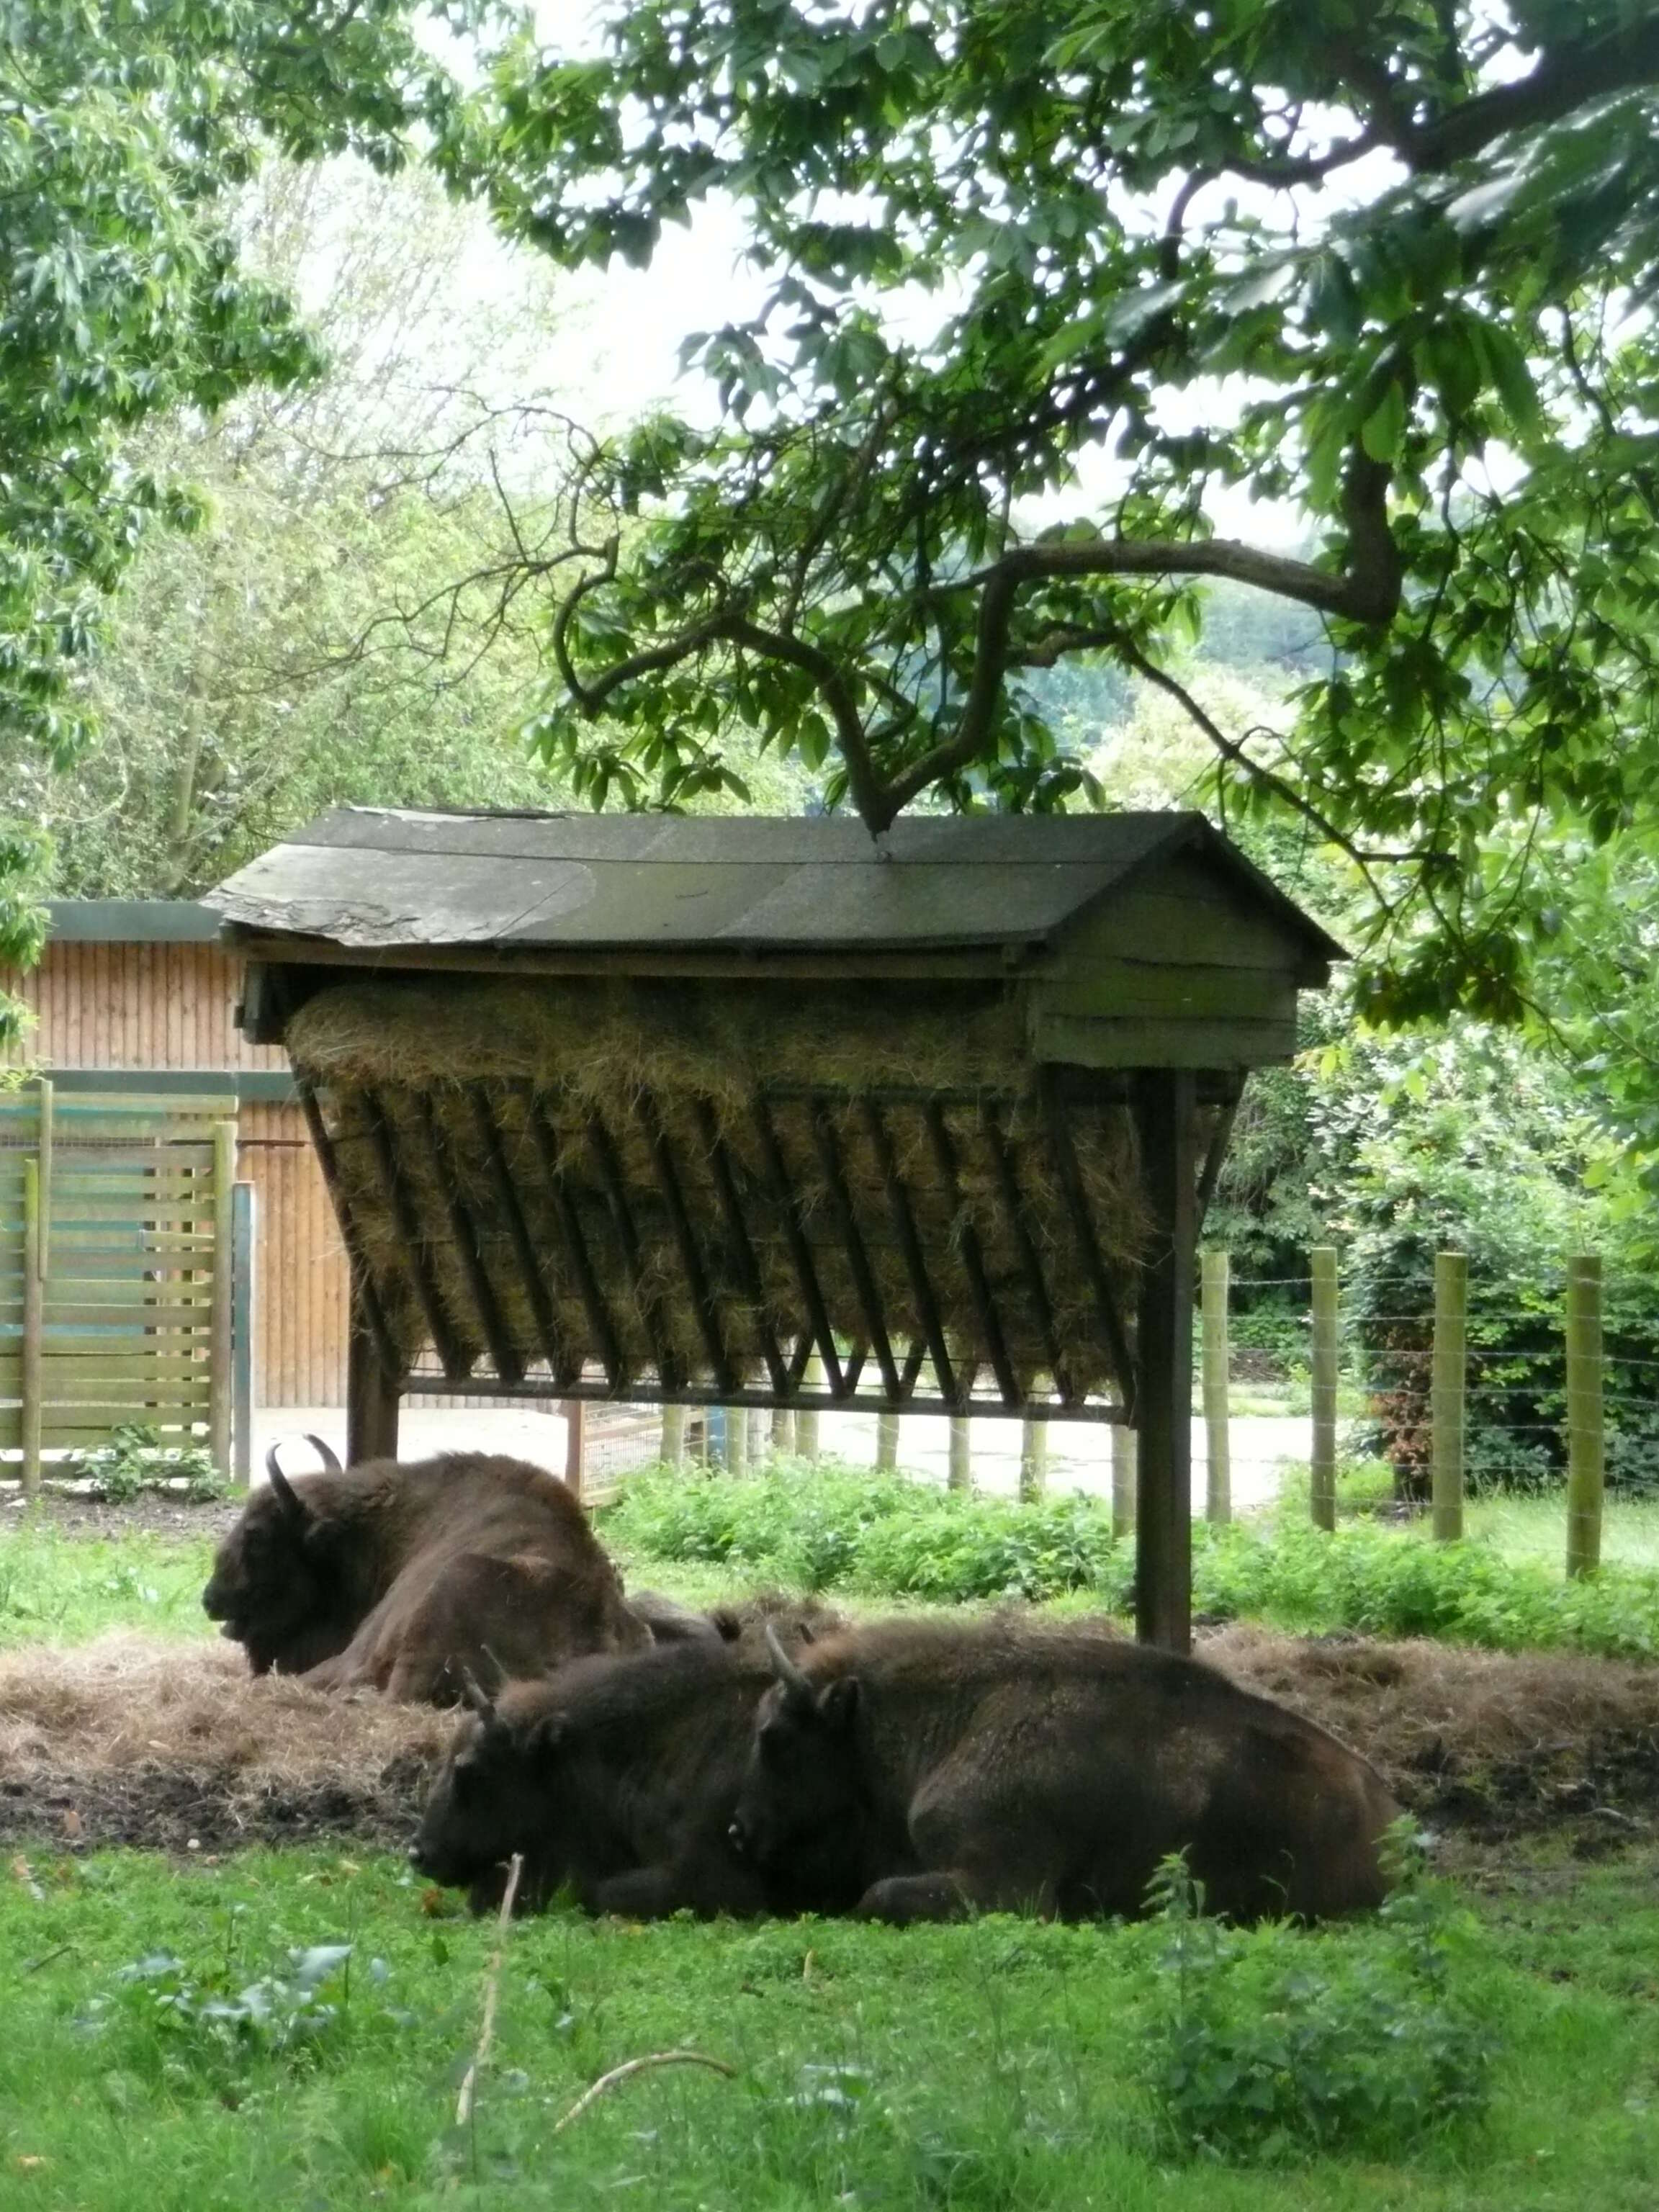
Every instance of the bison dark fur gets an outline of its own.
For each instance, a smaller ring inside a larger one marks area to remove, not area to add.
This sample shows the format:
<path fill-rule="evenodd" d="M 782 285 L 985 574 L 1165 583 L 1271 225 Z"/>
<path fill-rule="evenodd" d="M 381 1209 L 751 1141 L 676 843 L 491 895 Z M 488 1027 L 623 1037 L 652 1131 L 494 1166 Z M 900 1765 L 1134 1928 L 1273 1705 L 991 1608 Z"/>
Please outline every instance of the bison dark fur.
<path fill-rule="evenodd" d="M 1127 1643 L 1103 1624 L 1041 1625 L 1004 1618 L 965 1626 L 895 1622 L 849 1631 L 803 1651 L 763 1700 L 732 1840 L 763 1881 L 786 1884 L 823 1909 L 897 1922 L 948 1917 L 968 1909 L 1031 1909 L 1066 1918 L 1139 1912 L 1159 1860 L 1183 1850 L 1212 1911 L 1241 1920 L 1288 1914 L 1315 1919 L 1375 1906 L 1386 1893 L 1378 1844 L 1399 1809 L 1375 1770 L 1322 1729 L 1199 1663 Z"/>
<path fill-rule="evenodd" d="M 226 1636 L 243 1644 L 253 1671 L 301 1674 L 320 1688 L 371 1687 L 404 1701 L 453 1702 L 464 1666 L 489 1682 L 539 1674 L 579 1654 L 645 1646 L 651 1631 L 629 1610 L 619 1578 L 569 1490 L 543 1469 L 505 1456 L 458 1453 L 405 1465 L 385 1460 L 289 1480 L 274 1468 L 271 1486 L 252 1497 L 220 1547 L 202 1603 Z"/>
<path fill-rule="evenodd" d="M 752 1630 L 730 1640 L 682 1639 L 640 1654 L 579 1660 L 547 1680 L 512 1684 L 491 1708 L 464 1721 L 426 1806 L 410 1860 L 430 1880 L 468 1890 L 474 1911 L 493 1909 L 501 1896 L 507 1859 L 523 1852 L 520 1909 L 536 1911 L 567 1886 L 587 1910 L 648 1918 L 685 1908 L 701 1915 L 750 1915 L 791 1903 L 787 1885 L 774 1886 L 734 1856 L 728 1835 L 759 1702 L 775 1677 L 766 1645 Z"/>

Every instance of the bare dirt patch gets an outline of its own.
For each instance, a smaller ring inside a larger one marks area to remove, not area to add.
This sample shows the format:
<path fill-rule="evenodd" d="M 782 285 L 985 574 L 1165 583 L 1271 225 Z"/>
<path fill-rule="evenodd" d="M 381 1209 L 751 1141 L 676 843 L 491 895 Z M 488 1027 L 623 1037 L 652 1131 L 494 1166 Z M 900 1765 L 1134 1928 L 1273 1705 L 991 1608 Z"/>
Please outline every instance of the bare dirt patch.
<path fill-rule="evenodd" d="M 24 1647 L 0 1655 L 0 1840 L 91 1848 L 119 1844 L 203 1852 L 338 1834 L 396 1849 L 407 1840 L 454 1724 L 453 1715 L 363 1695 L 329 1695 L 279 1678 L 251 1679 L 240 1653 L 221 1644 L 168 1644 L 122 1632 L 75 1648 Z M 1201 1639 L 1200 1654 L 1242 1681 L 1310 1716 L 1372 1759 L 1412 1810 L 1475 1849 L 1527 1835 L 1554 1834 L 1579 1858 L 1659 1837 L 1659 1669 L 1565 1655 L 1501 1655 L 1424 1643 L 1302 1639 L 1235 1625 Z"/>
<path fill-rule="evenodd" d="M 200 1538 L 216 1543 L 238 1518 L 246 1500 L 240 1495 L 227 1500 L 191 1501 L 181 1492 L 145 1492 L 118 1502 L 103 1500 L 88 1486 L 44 1486 L 33 1509 L 34 1517 L 60 1534 L 82 1538 L 118 1539 L 141 1534 L 175 1540 Z M 17 1532 L 27 1510 L 20 1485 L 0 1481 L 0 1536 Z"/>

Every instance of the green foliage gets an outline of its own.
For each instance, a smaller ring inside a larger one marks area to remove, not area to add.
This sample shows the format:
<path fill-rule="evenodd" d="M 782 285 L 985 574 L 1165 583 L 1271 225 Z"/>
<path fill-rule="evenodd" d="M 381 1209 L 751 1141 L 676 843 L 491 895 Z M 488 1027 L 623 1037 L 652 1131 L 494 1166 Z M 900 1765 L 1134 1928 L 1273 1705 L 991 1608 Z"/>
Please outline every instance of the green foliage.
<path fill-rule="evenodd" d="M 205 1448 L 197 1443 L 164 1447 L 155 1427 L 132 1422 L 115 1425 L 104 1444 L 82 1455 L 76 1463 L 76 1474 L 95 1484 L 99 1496 L 110 1504 L 128 1502 L 148 1491 L 161 1490 L 182 1480 L 185 1496 L 191 1504 L 214 1502 L 230 1494 L 230 1486 Z"/>
<path fill-rule="evenodd" d="M 205 1540 L 169 1541 L 137 1531 L 113 1540 L 61 1535 L 48 1526 L 13 1518 L 0 1538 L 0 1644 L 78 1642 L 116 1628 L 139 1627 L 147 1633 L 201 1638 L 213 1632 L 199 1601 L 211 1568 L 212 1546 Z"/>
<path fill-rule="evenodd" d="M 1167 1996 L 1146 2045 L 1146 2076 L 1163 2136 L 1178 2154 L 1233 2163 L 1286 2164 L 1337 2155 L 1404 2163 L 1433 2151 L 1449 2133 L 1466 2134 L 1487 2110 L 1497 2045 L 1490 2007 L 1474 2004 L 1458 1985 L 1475 1955 L 1468 1918 L 1443 1894 L 1410 1880 L 1382 1906 L 1378 1939 L 1361 1948 L 1316 1950 L 1298 1930 L 1281 1924 L 1244 1934 L 1201 1917 L 1201 1889 L 1179 1857 L 1164 1862 L 1153 1891 L 1167 1944 L 1160 1963 Z"/>
<path fill-rule="evenodd" d="M 813 1590 L 832 1589 L 936 1601 L 1006 1598 L 1040 1600 L 1087 1589 L 1121 1602 L 1127 1590 L 1127 1558 L 1114 1543 L 1109 1516 L 1083 1498 L 1060 1498 L 1030 1505 L 940 1492 L 902 1476 L 878 1476 L 805 1462 L 751 1479 L 690 1480 L 680 1469 L 632 1476 L 604 1520 L 608 1540 L 648 1558 L 724 1565 Z"/>
<path fill-rule="evenodd" d="M 1380 930 L 1370 1006 L 1401 1020 L 1457 1006 L 1518 1018 L 1559 934 L 1560 901 L 1540 839 L 1599 848 L 1655 834 L 1650 616 L 1659 578 L 1650 505 L 1659 370 L 1650 302 L 1659 253 L 1654 23 L 1632 0 L 1492 13 L 1471 0 L 1407 0 L 1384 10 L 1269 0 L 1147 12 L 1122 0 L 883 0 L 854 9 L 749 0 L 689 13 L 674 0 L 609 0 L 599 32 L 509 45 L 440 148 L 451 175 L 489 196 L 503 228 L 569 264 L 646 264 L 704 201 L 737 203 L 767 300 L 753 320 L 704 333 L 687 350 L 717 394 L 719 422 L 663 415 L 593 453 L 553 635 L 559 680 L 539 732 L 546 753 L 591 797 L 725 777 L 722 732 L 741 726 L 800 757 L 878 829 L 911 799 L 1024 809 L 1092 802 L 1097 787 L 1042 684 L 1059 658 L 1085 652 L 1182 695 L 1181 660 L 1206 618 L 1199 578 L 1266 590 L 1320 636 L 1274 652 L 1304 672 L 1291 732 L 1195 717 L 1238 810 L 1300 817 L 1364 872 Z M 1297 509 L 1306 553 L 1224 535 L 1255 500 Z"/>
<path fill-rule="evenodd" d="M 762 1476 L 699 1480 L 675 1468 L 633 1475 L 601 1521 L 606 1542 L 632 1559 L 720 1565 L 750 1581 L 771 1580 L 863 1597 L 937 1603 L 1080 1595 L 1103 1610 L 1127 1609 L 1132 1592 L 1133 1547 L 1113 1540 L 1109 1504 L 1080 1493 L 1030 1504 L 938 1491 L 904 1478 L 805 1466 Z M 1385 1637 L 1427 1637 L 1498 1649 L 1569 1649 L 1638 1660 L 1659 1656 L 1659 1571 L 1612 1566 L 1572 1583 L 1532 1559 L 1513 1564 L 1488 1545 L 1433 1545 L 1421 1528 L 1404 1530 L 1365 1520 L 1328 1535 L 1286 1516 L 1273 1524 L 1194 1525 L 1194 1609 L 1212 1618 L 1265 1620 L 1307 1634 L 1340 1629 Z"/>

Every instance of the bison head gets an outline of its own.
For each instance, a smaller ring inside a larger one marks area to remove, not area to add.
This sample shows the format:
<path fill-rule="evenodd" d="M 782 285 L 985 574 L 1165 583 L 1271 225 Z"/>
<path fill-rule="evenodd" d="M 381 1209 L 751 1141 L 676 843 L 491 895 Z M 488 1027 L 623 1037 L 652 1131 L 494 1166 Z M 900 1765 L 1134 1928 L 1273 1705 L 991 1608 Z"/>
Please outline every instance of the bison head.
<path fill-rule="evenodd" d="M 470 1674 L 464 1674 L 465 1697 L 473 1712 L 462 1724 L 428 1796 L 409 1858 L 416 1870 L 433 1882 L 466 1890 L 475 1914 L 495 1909 L 503 1895 L 507 1863 L 515 1852 L 524 1852 L 526 1863 L 517 1900 L 526 1909 L 544 1902 L 562 1877 L 565 1858 L 559 1836 L 558 1750 L 563 1726 L 558 1714 L 502 1715 Z"/>
<path fill-rule="evenodd" d="M 201 1602 L 210 1618 L 222 1623 L 222 1634 L 245 1645 L 253 1672 L 299 1672 L 341 1649 L 351 1632 L 337 1633 L 333 1621 L 340 1591 L 331 1521 L 283 1474 L 273 1451 L 268 1459 L 270 1486 L 252 1498 L 220 1545 Z"/>
<path fill-rule="evenodd" d="M 765 1636 L 779 1680 L 760 1702 L 750 1754 L 729 1832 L 732 1848 L 763 1875 L 772 1891 L 825 1912 L 849 1909 L 867 1887 L 866 1833 L 868 1823 L 858 1739 L 860 1693 L 857 1676 L 840 1674 L 817 1684 L 794 1662 L 769 1625 Z"/>

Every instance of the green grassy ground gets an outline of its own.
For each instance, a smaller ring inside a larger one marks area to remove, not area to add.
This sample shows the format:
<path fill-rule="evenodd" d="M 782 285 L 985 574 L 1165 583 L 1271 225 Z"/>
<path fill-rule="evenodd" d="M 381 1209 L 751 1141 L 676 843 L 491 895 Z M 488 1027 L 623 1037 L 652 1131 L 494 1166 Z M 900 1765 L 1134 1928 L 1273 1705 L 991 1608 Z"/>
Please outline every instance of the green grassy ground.
<path fill-rule="evenodd" d="M 15 1863 L 0 1891 L 0 1971 L 8 1996 L 0 2054 L 0 2203 L 69 2212 L 203 2212 L 369 2208 L 650 2205 L 654 2212 L 769 2207 L 1182 2208 L 1182 2212 L 1364 2212 L 1650 2208 L 1659 2162 L 1659 1917 L 1650 1863 L 1571 1870 L 1533 1867 L 1486 1901 L 1458 1975 L 1497 2051 L 1490 2118 L 1470 2133 L 1419 2136 L 1399 2164 L 1336 2159 L 1241 2169 L 1178 2159 L 1159 2138 L 1137 2075 L 1149 2016 L 1168 1999 L 1160 1929 L 1059 1929 L 1003 1919 L 903 1933 L 830 1923 L 633 1929 L 556 1915 L 514 1930 L 502 1976 L 495 2046 L 469 2128 L 454 2127 L 456 2081 L 476 2041 L 490 1928 L 424 1914 L 421 1893 L 396 1863 L 298 1850 L 175 1869 L 144 1856 Z M 222 2000 L 292 1970 L 289 1952 L 349 1942 L 353 1954 L 316 1991 L 336 2014 L 283 2043 L 296 2003 L 267 1990 L 270 2027 L 187 2016 L 179 1986 Z M 722 2059 L 732 2077 L 688 2068 L 647 2072 L 603 2099 L 560 2136 L 554 2124 L 586 2084 L 625 2059 L 680 2046 Z M 1371 1931 L 1297 1937 L 1310 1974 L 1363 1963 Z"/>

